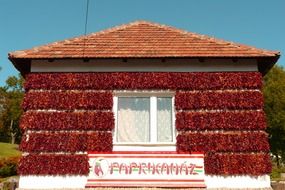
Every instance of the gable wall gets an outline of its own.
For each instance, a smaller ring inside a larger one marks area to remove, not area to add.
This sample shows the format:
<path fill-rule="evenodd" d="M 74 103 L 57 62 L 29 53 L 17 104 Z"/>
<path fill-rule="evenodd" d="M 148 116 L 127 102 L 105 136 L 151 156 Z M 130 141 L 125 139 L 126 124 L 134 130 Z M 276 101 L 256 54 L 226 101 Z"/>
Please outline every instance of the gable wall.
<path fill-rule="evenodd" d="M 29 155 L 23 157 L 19 166 L 20 175 L 88 175 L 88 164 L 87 151 L 112 152 L 112 131 L 114 127 L 112 94 L 113 90 L 175 90 L 176 128 L 178 132 L 177 145 L 177 152 L 194 152 L 201 151 L 205 152 L 205 169 L 207 175 L 251 175 L 256 176 L 270 173 L 271 167 L 269 153 L 269 146 L 267 140 L 265 117 L 263 110 L 263 99 L 261 91 L 262 79 L 253 60 L 250 64 L 246 65 L 231 63 L 227 66 L 223 63 L 219 72 L 207 62 L 203 67 L 198 67 L 198 61 L 190 66 L 174 64 L 170 67 L 157 64 L 152 68 L 155 72 L 148 72 L 132 73 L 138 68 L 131 68 L 129 64 L 127 72 L 120 72 L 112 67 L 102 67 L 107 63 L 101 64 L 101 70 L 96 66 L 90 66 L 91 62 L 87 63 L 88 67 L 83 66 L 78 68 L 75 73 L 74 67 L 60 65 L 49 68 L 45 66 L 41 67 L 39 63 L 32 63 L 32 71 L 41 73 L 32 73 L 27 76 L 25 87 L 27 92 L 24 99 L 23 106 L 25 112 L 22 119 L 21 126 L 25 133 L 21 146 L 23 153 L 28 151 Z M 172 73 L 164 72 L 176 65 L 177 71 Z M 183 73 L 192 69 L 196 68 L 195 72 Z M 102 72 L 86 72 L 98 70 Z"/>

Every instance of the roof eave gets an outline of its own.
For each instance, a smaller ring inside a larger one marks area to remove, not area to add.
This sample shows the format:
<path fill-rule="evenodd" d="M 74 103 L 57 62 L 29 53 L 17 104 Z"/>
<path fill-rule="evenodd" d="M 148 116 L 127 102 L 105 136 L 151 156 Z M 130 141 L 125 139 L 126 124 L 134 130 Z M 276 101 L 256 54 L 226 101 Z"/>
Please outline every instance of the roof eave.
<path fill-rule="evenodd" d="M 179 58 L 184 59 L 201 59 L 205 58 L 220 59 L 256 59 L 257 61 L 258 67 L 258 71 L 262 73 L 263 76 L 276 64 L 280 56 L 280 53 L 276 53 L 275 55 L 269 56 L 246 56 L 242 57 L 238 56 L 229 56 L 231 57 L 225 56 L 194 56 L 196 57 L 190 56 L 181 56 L 177 57 L 173 56 L 166 57 L 168 56 L 160 57 L 161 56 L 155 57 L 103 57 L 76 57 L 46 58 L 24 58 L 13 56 L 12 54 L 8 54 L 8 58 L 13 64 L 18 71 L 24 76 L 31 71 L 31 61 L 33 60 L 62 59 L 159 59 L 166 58 L 175 59 Z"/>
<path fill-rule="evenodd" d="M 259 73 L 260 71 L 264 77 L 269 71 L 277 62 L 281 55 L 279 54 L 281 53 L 279 53 L 274 56 L 266 57 L 261 57 L 257 59 Z"/>
<path fill-rule="evenodd" d="M 31 60 L 33 59 L 29 59 L 17 58 L 16 59 L 14 58 L 9 57 L 7 58 L 11 61 L 14 66 L 20 73 L 24 78 L 26 74 L 30 73 L 31 67 Z"/>

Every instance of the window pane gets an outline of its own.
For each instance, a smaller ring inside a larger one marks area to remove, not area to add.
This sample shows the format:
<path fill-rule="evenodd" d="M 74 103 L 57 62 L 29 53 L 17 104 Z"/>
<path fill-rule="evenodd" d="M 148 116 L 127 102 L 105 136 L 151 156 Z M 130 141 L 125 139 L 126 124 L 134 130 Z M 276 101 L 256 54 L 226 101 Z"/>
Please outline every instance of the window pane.
<path fill-rule="evenodd" d="M 125 97 L 119 97 L 118 100 L 118 119 L 117 142 L 149 142 L 150 140 L 150 134 L 149 130 L 150 126 L 150 99 L 148 98 L 143 98 L 137 97 L 133 98 Z"/>
<path fill-rule="evenodd" d="M 157 98 L 157 138 L 158 142 L 172 142 L 173 137 L 172 130 L 172 98 Z"/>

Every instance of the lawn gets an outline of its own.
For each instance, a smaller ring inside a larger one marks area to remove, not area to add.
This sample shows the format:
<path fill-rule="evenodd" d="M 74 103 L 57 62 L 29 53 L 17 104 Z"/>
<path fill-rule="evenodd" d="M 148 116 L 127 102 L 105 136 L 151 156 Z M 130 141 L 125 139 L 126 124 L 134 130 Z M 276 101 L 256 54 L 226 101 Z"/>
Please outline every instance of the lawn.
<path fill-rule="evenodd" d="M 9 157 L 20 156 L 21 154 L 21 153 L 18 149 L 18 145 L 16 144 L 12 144 L 0 142 L 0 158 Z"/>

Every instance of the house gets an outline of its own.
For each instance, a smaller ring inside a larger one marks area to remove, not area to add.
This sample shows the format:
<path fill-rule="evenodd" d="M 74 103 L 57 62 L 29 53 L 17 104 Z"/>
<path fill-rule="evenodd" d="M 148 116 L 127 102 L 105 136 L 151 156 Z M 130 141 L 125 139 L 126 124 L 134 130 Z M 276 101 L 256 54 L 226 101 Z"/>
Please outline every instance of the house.
<path fill-rule="evenodd" d="M 143 21 L 137 21 L 88 35 L 57 42 L 26 50 L 9 53 L 9 59 L 26 78 L 25 87 L 26 93 L 22 104 L 24 111 L 20 125 L 24 133 L 20 148 L 24 152 L 19 165 L 20 188 L 85 188 L 90 170 L 89 153 L 113 154 L 122 152 L 133 155 L 148 152 L 154 153 L 151 158 L 156 158 L 156 151 L 166 155 L 187 154 L 202 153 L 204 166 L 202 180 L 207 188 L 270 188 L 271 163 L 269 153 L 268 135 L 265 131 L 266 123 L 263 109 L 262 78 L 279 59 L 279 52 L 259 49 L 177 29 L 169 26 Z M 183 180 L 175 184 L 170 177 L 166 180 L 174 187 L 179 187 Z M 148 187 L 152 180 L 146 180 L 138 185 Z M 102 177 L 103 170 L 96 168 L 98 176 Z M 126 173 L 131 166 L 124 165 L 122 170 Z M 157 181 L 153 186 L 161 187 Z M 126 183 L 125 186 L 137 186 Z M 165 170 L 169 168 L 165 164 Z M 163 155 L 158 157 L 163 159 Z"/>

